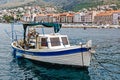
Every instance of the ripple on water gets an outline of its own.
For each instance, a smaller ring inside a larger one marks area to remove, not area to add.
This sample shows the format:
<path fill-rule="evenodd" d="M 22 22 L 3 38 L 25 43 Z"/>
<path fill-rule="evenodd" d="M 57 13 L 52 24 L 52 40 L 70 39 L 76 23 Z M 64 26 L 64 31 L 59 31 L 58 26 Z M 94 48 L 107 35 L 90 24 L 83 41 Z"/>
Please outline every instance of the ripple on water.
<path fill-rule="evenodd" d="M 11 31 L 10 27 L 12 26 L 8 24 L 0 24 L 1 29 L 0 30 L 1 33 L 0 34 L 1 35 L 0 42 L 0 80 L 91 80 L 119 80 L 120 78 L 119 74 L 113 72 L 119 71 L 120 71 L 119 65 L 120 63 L 120 36 L 117 34 L 120 34 L 120 33 L 119 29 L 88 29 L 84 30 L 79 28 L 62 28 L 60 32 L 62 34 L 68 34 L 70 41 L 71 39 L 70 43 L 75 44 L 80 42 L 84 42 L 90 39 L 93 41 L 93 45 L 97 45 L 96 52 L 95 54 L 97 58 L 97 61 L 93 56 L 93 61 L 92 59 L 91 64 L 87 72 L 86 70 L 74 69 L 62 67 L 56 69 L 55 67 L 51 68 L 45 67 L 41 65 L 34 64 L 30 61 L 25 59 L 20 60 L 13 58 L 12 54 L 11 53 L 12 49 L 10 46 L 11 41 L 5 33 L 4 30 L 5 29 L 9 32 Z M 110 72 L 102 67 L 98 63 L 98 61 L 108 69 L 112 71 L 112 72 Z M 49 29 L 45 28 L 45 32 L 52 32 L 50 31 L 54 29 Z M 17 30 L 22 31 L 21 27 L 19 26 L 15 27 Z M 2 27 L 3 26 L 5 27 Z"/>

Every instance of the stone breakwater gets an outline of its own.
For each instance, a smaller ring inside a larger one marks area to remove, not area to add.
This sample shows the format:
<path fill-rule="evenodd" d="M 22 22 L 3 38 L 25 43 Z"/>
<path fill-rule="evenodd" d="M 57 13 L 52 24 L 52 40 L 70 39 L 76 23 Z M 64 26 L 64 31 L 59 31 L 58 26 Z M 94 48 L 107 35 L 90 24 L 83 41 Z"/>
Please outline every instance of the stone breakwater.
<path fill-rule="evenodd" d="M 96 25 L 89 25 L 77 24 L 65 24 L 67 23 L 64 24 L 63 22 L 62 27 L 65 28 L 120 28 L 120 25 L 98 25 L 100 26 Z"/>

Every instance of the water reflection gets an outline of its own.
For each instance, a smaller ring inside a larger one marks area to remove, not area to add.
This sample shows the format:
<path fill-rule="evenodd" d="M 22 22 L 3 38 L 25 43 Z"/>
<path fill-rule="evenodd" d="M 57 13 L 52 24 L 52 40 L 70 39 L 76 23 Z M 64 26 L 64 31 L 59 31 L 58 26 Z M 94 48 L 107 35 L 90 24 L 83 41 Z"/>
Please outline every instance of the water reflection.
<path fill-rule="evenodd" d="M 88 70 L 86 69 L 75 68 L 75 66 L 73 69 L 73 67 L 58 65 L 54 65 L 45 63 L 45 64 L 33 61 L 26 59 L 15 59 L 16 62 L 14 63 L 17 63 L 19 67 L 19 70 L 23 72 L 22 74 L 23 74 L 21 78 L 22 80 L 22 78 L 26 80 L 35 80 L 33 79 L 38 80 L 90 80 L 90 78 Z"/>
<path fill-rule="evenodd" d="M 93 41 L 93 45 L 98 45 L 96 49 L 96 53 L 95 53 L 98 60 L 93 59 L 91 62 L 91 65 L 90 65 L 88 70 L 84 70 L 78 69 L 61 67 L 55 68 L 52 66 L 54 68 L 48 67 L 50 66 L 46 67 L 42 65 L 36 64 L 26 59 L 20 59 L 20 60 L 13 58 L 12 54 L 9 52 L 12 50 L 10 45 L 11 41 L 7 36 L 4 31 L 5 28 L 9 33 L 11 30 L 11 25 L 9 24 L 0 24 L 0 36 L 1 34 L 0 43 L 0 80 L 91 80 L 119 80 L 120 78 L 120 74 L 114 73 L 115 72 L 120 72 L 120 34 L 120 29 L 88 29 L 84 30 L 79 28 L 62 28 L 60 32 L 62 34 L 67 34 L 70 40 L 70 43 L 75 44 L 75 42 L 79 43 L 79 41 L 84 42 L 85 40 L 85 42 L 90 39 Z M 113 72 L 109 72 L 107 71 L 98 64 L 97 61 L 101 62 L 106 68 L 112 71 Z M 22 31 L 21 28 L 23 27 L 19 26 L 14 27 L 17 28 L 14 30 Z M 52 29 L 45 28 L 45 30 L 47 33 L 52 32 Z"/>

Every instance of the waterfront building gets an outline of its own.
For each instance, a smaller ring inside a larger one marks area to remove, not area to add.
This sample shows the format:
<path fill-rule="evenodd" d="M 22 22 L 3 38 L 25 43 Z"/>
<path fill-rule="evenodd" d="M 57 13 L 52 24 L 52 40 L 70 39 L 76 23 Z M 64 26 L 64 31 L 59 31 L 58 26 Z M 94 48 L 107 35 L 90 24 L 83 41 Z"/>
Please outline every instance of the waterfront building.
<path fill-rule="evenodd" d="M 66 17 L 67 19 L 67 23 L 73 23 L 73 19 L 74 13 L 68 13 Z"/>
<path fill-rule="evenodd" d="M 46 14 L 47 18 L 47 22 L 53 22 L 53 14 Z"/>
<path fill-rule="evenodd" d="M 59 18 L 59 14 L 53 14 L 53 22 L 60 22 Z"/>
<path fill-rule="evenodd" d="M 37 14 L 35 18 L 36 23 L 37 22 L 41 22 L 42 21 L 47 22 L 47 15 L 43 14 Z"/>
<path fill-rule="evenodd" d="M 84 22 L 82 23 L 92 23 L 92 12 L 88 12 L 87 13 L 86 12 L 84 16 L 83 19 L 84 17 Z"/>
<path fill-rule="evenodd" d="M 27 22 L 31 20 L 31 15 L 29 14 L 24 14 L 21 20 L 23 21 L 27 21 Z"/>
<path fill-rule="evenodd" d="M 87 24 L 95 22 L 94 21 L 94 16 L 95 16 L 97 12 L 95 11 L 89 11 L 85 12 L 79 12 L 74 15 L 74 23 L 87 23 Z"/>
<path fill-rule="evenodd" d="M 62 13 L 60 14 L 59 15 L 59 19 L 60 23 L 66 23 L 67 21 L 67 17 L 66 19 L 67 13 Z"/>
<path fill-rule="evenodd" d="M 120 10 L 109 10 L 111 11 L 106 11 L 98 13 L 95 17 L 94 23 L 98 25 L 104 25 L 108 24 L 113 25 L 118 25 L 119 24 L 120 14 Z"/>
<path fill-rule="evenodd" d="M 31 14 L 27 14 L 29 13 L 25 14 L 24 14 L 21 20 L 24 21 L 28 22 L 31 21 L 35 21 L 36 19 L 36 14 L 35 13 Z M 14 16 L 15 16 L 15 15 L 14 14 Z"/>
<path fill-rule="evenodd" d="M 59 19 L 60 18 L 59 14 L 51 13 L 49 14 L 45 14 L 43 15 L 45 20 L 43 21 L 50 22 L 60 22 Z M 42 19 L 43 19 L 43 18 L 42 17 Z"/>
<path fill-rule="evenodd" d="M 78 12 L 74 14 L 73 21 L 75 23 L 82 23 L 84 20 L 85 13 L 81 12 L 82 13 Z"/>
<path fill-rule="evenodd" d="M 94 22 L 94 18 L 97 13 L 97 11 L 87 11 L 89 12 L 85 13 L 85 16 L 84 23 L 91 24 Z"/>

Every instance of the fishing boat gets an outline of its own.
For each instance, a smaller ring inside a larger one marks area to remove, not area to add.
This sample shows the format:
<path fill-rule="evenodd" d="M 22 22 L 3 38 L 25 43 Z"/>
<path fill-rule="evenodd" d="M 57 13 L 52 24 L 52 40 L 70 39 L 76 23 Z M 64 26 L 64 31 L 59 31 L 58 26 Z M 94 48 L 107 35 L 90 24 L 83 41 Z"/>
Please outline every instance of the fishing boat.
<path fill-rule="evenodd" d="M 37 23 L 33 22 L 28 22 L 30 23 L 24 23 L 23 26 L 24 32 L 23 30 L 23 35 L 24 35 L 22 39 L 17 40 L 17 39 L 12 42 L 11 45 L 13 49 L 14 54 L 16 57 L 17 58 L 26 58 L 31 60 L 50 63 L 64 65 L 70 65 L 75 66 L 88 67 L 90 65 L 92 50 L 92 41 L 90 40 L 84 44 L 80 42 L 78 45 L 70 45 L 70 43 L 67 35 L 63 35 L 59 34 L 59 31 L 62 26 L 62 24 L 56 23 L 38 22 Z M 35 27 L 39 25 L 41 25 L 45 27 L 54 27 L 54 32 L 49 34 L 45 34 L 43 31 L 43 34 L 38 33 L 36 30 L 38 27 L 37 28 Z"/>

